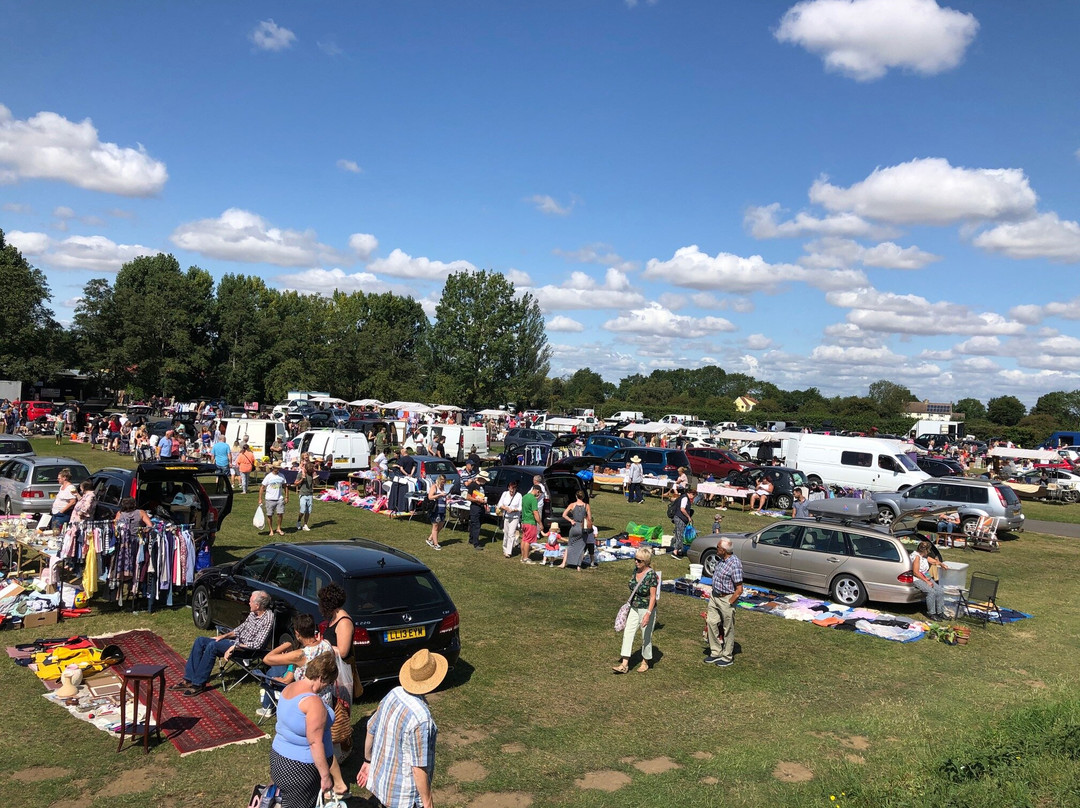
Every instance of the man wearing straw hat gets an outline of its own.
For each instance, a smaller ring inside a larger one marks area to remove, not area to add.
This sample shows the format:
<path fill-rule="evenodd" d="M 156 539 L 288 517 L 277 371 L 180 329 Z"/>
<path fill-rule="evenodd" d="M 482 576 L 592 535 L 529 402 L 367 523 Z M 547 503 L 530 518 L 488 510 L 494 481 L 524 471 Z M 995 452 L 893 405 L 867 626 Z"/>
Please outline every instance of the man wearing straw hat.
<path fill-rule="evenodd" d="M 400 686 L 390 691 L 368 721 L 363 763 L 357 777 L 357 784 L 371 790 L 377 805 L 387 808 L 429 808 L 433 805 L 431 783 L 433 773 L 437 729 L 424 695 L 438 688 L 447 673 L 448 663 L 444 656 L 421 649 L 402 665 L 399 674 Z"/>

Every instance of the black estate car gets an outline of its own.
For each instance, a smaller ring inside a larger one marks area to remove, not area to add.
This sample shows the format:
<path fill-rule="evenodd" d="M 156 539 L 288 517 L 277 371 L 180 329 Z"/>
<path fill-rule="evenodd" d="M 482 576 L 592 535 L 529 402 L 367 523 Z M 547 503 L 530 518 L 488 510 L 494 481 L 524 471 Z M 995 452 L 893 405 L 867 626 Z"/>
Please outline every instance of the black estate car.
<path fill-rule="evenodd" d="M 194 624 L 203 631 L 218 626 L 232 629 L 246 618 L 248 598 L 254 590 L 264 590 L 273 597 L 276 643 L 291 641 L 291 620 L 297 613 L 309 613 L 320 623 L 317 592 L 332 581 L 346 589 L 346 609 L 355 622 L 354 645 L 356 674 L 364 684 L 396 678 L 402 664 L 421 647 L 444 655 L 452 668 L 460 656 L 459 615 L 456 606 L 430 569 L 414 556 L 384 544 L 360 539 L 268 544 L 238 561 L 207 568 L 196 576 L 192 603 Z"/>

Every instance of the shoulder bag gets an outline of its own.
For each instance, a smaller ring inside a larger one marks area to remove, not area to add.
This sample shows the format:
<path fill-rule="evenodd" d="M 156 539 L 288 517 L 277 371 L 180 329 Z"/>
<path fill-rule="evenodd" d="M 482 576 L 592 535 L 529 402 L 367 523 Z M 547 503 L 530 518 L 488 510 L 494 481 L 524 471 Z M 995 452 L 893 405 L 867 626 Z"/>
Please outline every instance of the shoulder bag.
<path fill-rule="evenodd" d="M 623 631 L 626 625 L 632 601 L 644 580 L 644 576 L 635 586 L 626 602 L 620 608 L 615 619 L 614 628 L 616 632 Z"/>

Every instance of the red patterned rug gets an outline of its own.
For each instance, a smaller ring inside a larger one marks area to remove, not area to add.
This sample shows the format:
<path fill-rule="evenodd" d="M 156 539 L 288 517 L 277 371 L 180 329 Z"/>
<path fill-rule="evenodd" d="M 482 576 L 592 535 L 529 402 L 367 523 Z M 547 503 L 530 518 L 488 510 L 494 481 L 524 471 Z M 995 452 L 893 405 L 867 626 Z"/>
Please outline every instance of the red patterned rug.
<path fill-rule="evenodd" d="M 186 697 L 175 691 L 166 690 L 163 709 L 162 731 L 182 756 L 233 744 L 255 742 L 269 736 L 253 723 L 219 692 L 212 690 L 195 697 Z M 166 644 L 159 636 L 148 630 L 134 630 L 110 636 L 93 638 L 99 648 L 111 644 L 119 646 L 123 650 L 126 664 L 143 664 L 166 665 L 166 685 L 170 686 L 182 679 L 186 660 Z"/>

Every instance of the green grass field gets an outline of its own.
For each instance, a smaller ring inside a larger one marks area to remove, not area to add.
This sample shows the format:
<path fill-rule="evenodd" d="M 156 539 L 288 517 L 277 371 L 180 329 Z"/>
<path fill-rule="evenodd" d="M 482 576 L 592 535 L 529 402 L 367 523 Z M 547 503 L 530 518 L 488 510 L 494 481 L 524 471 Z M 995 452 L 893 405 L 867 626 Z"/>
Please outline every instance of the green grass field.
<path fill-rule="evenodd" d="M 507 562 L 496 545 L 474 553 L 461 532 L 442 534 L 447 550 L 435 554 L 424 545 L 427 523 L 399 521 L 337 504 L 316 502 L 311 534 L 291 534 L 293 510 L 285 517 L 289 540 L 369 536 L 414 553 L 430 564 L 461 609 L 462 662 L 430 703 L 440 728 L 436 777 L 436 806 L 820 806 L 1076 806 L 1080 797 L 1080 705 L 1074 694 L 1080 670 L 1077 542 L 1029 533 L 1003 543 L 1000 554 L 947 549 L 945 554 L 1001 577 L 1000 602 L 1036 616 L 1032 621 L 973 629 L 971 643 L 961 649 L 926 640 L 904 645 L 744 612 L 737 614 L 737 664 L 722 670 L 700 664 L 704 601 L 664 594 L 655 641 L 659 661 L 649 674 L 611 675 L 620 642 L 610 625 L 627 591 L 630 564 L 623 561 L 580 573 Z M 167 742 L 145 757 L 138 749 L 115 754 L 115 740 L 47 703 L 35 677 L 4 658 L 0 659 L 0 805 L 37 807 L 244 806 L 253 783 L 268 781 L 269 741 L 180 757 Z M 185 656 L 196 633 L 187 608 L 148 614 L 107 614 L 69 622 L 62 631 L 95 634 L 149 626 Z M 616 494 L 601 493 L 592 506 L 602 537 L 624 529 L 628 520 L 669 527 L 658 499 L 633 507 Z M 215 563 L 233 559 L 268 541 L 250 526 L 257 497 L 239 496 L 215 547 Z M 93 468 L 129 461 L 66 444 L 63 450 Z M 257 688 L 244 685 L 229 696 L 249 716 L 257 705 Z M 762 525 L 763 519 L 728 510 L 723 528 L 735 530 Z M 357 721 L 371 712 L 384 689 L 368 693 L 352 714 Z M 668 579 L 686 573 L 686 563 L 664 558 L 657 565 Z M 20 632 L 4 632 L 5 645 L 31 638 Z M 39 441 L 39 454 L 54 453 L 50 439 Z M 701 509 L 698 522 L 708 530 L 712 516 Z"/>

